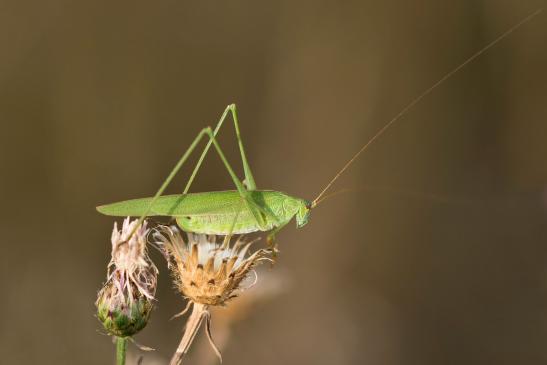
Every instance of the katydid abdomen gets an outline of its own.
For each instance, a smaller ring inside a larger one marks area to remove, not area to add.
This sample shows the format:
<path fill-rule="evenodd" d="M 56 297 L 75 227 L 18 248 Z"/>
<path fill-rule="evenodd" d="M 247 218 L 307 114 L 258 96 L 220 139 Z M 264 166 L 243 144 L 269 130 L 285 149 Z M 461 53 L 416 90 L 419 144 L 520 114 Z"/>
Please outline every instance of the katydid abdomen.
<path fill-rule="evenodd" d="M 281 192 L 265 190 L 248 191 L 250 199 L 259 207 L 263 220 L 262 224 L 258 223 L 245 201 L 237 190 L 182 194 L 159 196 L 151 206 L 152 198 L 135 199 L 97 207 L 98 212 L 112 216 L 139 216 L 145 214 L 149 216 L 167 216 L 175 218 L 178 224 L 184 231 L 197 233 L 223 235 L 232 234 L 241 234 L 259 231 L 268 231 L 284 225 L 290 221 L 296 214 L 299 219 L 299 212 L 305 212 L 310 203 L 302 199 L 293 197 Z"/>

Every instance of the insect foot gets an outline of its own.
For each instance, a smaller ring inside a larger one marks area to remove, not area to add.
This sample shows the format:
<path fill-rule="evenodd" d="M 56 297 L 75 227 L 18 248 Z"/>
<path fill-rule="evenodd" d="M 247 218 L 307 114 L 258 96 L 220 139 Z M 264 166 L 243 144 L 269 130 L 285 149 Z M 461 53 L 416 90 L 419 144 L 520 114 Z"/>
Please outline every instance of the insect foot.
<path fill-rule="evenodd" d="M 221 354 L 212 339 L 210 329 L 211 316 L 208 310 L 208 306 L 222 306 L 243 291 L 242 282 L 253 270 L 256 265 L 264 261 L 271 261 L 271 249 L 259 249 L 249 254 L 253 241 L 248 242 L 240 238 L 231 247 L 229 237 L 222 242 L 217 240 L 217 236 L 207 235 L 200 235 L 188 233 L 186 241 L 182 236 L 179 230 L 175 227 L 160 227 L 153 236 L 156 244 L 160 247 L 166 258 L 170 267 L 177 287 L 183 296 L 189 299 L 186 309 L 178 315 L 183 314 L 192 307 L 192 312 L 187 322 L 185 331 L 179 346 L 171 361 L 171 365 L 179 365 L 183 357 L 187 352 L 201 324 L 204 320 L 207 334 L 210 344 L 217 355 L 221 360 Z"/>
<path fill-rule="evenodd" d="M 131 221 L 128 217 L 123 223 L 121 231 L 119 231 L 115 222 L 111 238 L 112 244 L 111 260 L 108 265 L 107 281 L 99 292 L 96 303 L 99 319 L 108 333 L 124 341 L 128 337 L 133 336 L 145 327 L 152 311 L 157 283 L 157 277 L 158 271 L 155 265 L 151 262 L 146 249 L 146 237 L 148 230 L 145 222 L 137 227 L 137 220 Z"/>

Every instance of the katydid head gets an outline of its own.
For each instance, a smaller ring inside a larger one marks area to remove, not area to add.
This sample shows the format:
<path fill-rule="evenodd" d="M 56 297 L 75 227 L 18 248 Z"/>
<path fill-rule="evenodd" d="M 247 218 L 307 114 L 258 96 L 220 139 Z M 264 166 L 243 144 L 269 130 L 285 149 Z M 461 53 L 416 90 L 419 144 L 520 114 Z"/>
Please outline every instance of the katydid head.
<path fill-rule="evenodd" d="M 302 200 L 299 205 L 298 210 L 296 214 L 296 218 L 297 228 L 300 228 L 307 224 L 309 220 L 309 217 L 312 206 L 312 203 L 308 201 Z"/>

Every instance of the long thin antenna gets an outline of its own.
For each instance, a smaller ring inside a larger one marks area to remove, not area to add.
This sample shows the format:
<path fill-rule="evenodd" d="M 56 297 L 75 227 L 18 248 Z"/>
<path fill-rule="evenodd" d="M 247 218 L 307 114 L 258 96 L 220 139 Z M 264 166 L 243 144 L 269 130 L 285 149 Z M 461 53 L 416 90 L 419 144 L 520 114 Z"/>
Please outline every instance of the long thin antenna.
<path fill-rule="evenodd" d="M 424 98 L 453 75 L 502 40 L 536 16 L 541 13 L 543 9 L 539 9 L 534 12 L 523 19 L 481 49 L 455 68 L 446 74 L 440 79 L 414 99 L 386 124 L 353 156 L 331 180 L 313 201 L 310 207 L 314 208 L 323 195 L 326 193 L 333 184 L 366 149 L 377 139 L 382 135 L 397 121 Z"/>
<path fill-rule="evenodd" d="M 437 194 L 393 187 L 385 186 L 363 185 L 355 188 L 343 188 L 334 192 L 324 195 L 321 199 L 316 202 L 315 206 L 316 206 L 329 199 L 338 195 L 353 192 L 364 192 L 393 194 L 408 198 L 417 198 L 421 200 L 425 200 L 438 203 L 451 204 L 457 204 L 462 205 L 473 204 L 478 201 L 475 199 L 454 197 L 441 194 Z"/>

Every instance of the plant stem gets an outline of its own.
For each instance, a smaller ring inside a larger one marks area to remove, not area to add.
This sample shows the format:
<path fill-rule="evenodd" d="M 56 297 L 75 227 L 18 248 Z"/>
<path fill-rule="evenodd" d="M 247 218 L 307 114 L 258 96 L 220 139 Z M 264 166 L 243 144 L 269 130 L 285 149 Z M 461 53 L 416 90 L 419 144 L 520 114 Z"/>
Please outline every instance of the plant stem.
<path fill-rule="evenodd" d="M 188 351 L 201 324 L 203 319 L 208 315 L 207 306 L 203 304 L 198 303 L 194 303 L 192 312 L 187 321 L 184 333 L 178 348 L 177 349 L 171 360 L 170 365 L 178 365 L 181 363 L 182 359 Z"/>
<path fill-rule="evenodd" d="M 127 340 L 125 337 L 116 337 L 116 356 L 117 360 L 116 364 L 119 365 L 125 365 L 126 360 L 126 356 Z"/>

